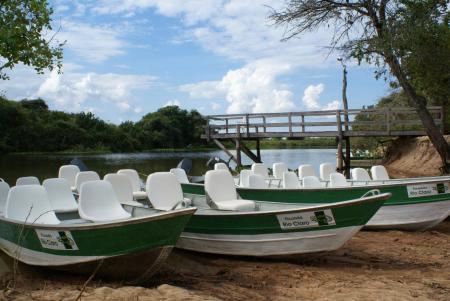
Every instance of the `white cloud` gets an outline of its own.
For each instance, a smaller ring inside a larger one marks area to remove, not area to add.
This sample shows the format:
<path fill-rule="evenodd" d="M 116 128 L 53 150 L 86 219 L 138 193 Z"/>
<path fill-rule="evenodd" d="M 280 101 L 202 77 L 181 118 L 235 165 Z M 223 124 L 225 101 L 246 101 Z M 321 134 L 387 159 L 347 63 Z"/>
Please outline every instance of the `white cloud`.
<path fill-rule="evenodd" d="M 91 72 L 89 73 L 74 73 L 58 74 L 53 70 L 39 86 L 37 90 L 31 97 L 41 97 L 47 100 L 53 101 L 58 107 L 65 110 L 74 111 L 83 110 L 85 102 L 95 100 L 115 104 L 121 112 L 135 111 L 130 102 L 133 92 L 140 90 L 145 90 L 149 89 L 156 78 L 148 75 L 117 74 L 113 73 L 100 74 Z"/>
<path fill-rule="evenodd" d="M 180 101 L 179 101 L 176 99 L 172 100 L 169 100 L 165 105 L 164 103 L 164 107 L 171 106 L 176 106 L 181 107 L 181 105 Z"/>
<path fill-rule="evenodd" d="M 323 92 L 325 89 L 325 85 L 322 83 L 315 85 L 310 85 L 304 90 L 304 94 L 302 100 L 305 107 L 309 110 L 335 110 L 339 108 L 340 104 L 339 100 L 335 100 L 325 105 L 324 106 L 320 105 L 319 100 L 320 96 Z"/>
<path fill-rule="evenodd" d="M 79 22 L 73 22 L 69 21 L 63 23 L 61 30 L 55 37 L 60 41 L 66 41 L 64 48 L 74 53 L 75 56 L 91 63 L 100 63 L 112 57 L 124 54 L 125 52 L 124 48 L 127 46 L 127 42 L 121 37 L 121 32 L 118 30 L 111 27 L 92 25 Z"/>
<path fill-rule="evenodd" d="M 302 99 L 303 103 L 309 111 L 310 110 L 316 110 L 320 109 L 320 106 L 318 102 L 320 95 L 324 90 L 324 84 L 319 84 L 317 85 L 309 85 L 304 91 L 304 95 Z"/>
<path fill-rule="evenodd" d="M 231 70 L 219 81 L 201 82 L 197 84 L 188 84 L 180 87 L 181 91 L 188 92 L 191 98 L 203 98 L 210 99 L 222 97 L 226 99 L 229 104 L 226 110 L 227 113 L 237 113 L 250 112 L 254 113 L 263 112 L 276 112 L 289 111 L 295 109 L 296 107 L 292 100 L 292 92 L 283 85 L 276 81 L 276 77 L 289 71 L 289 66 L 281 64 L 275 61 L 259 61 L 235 70 Z"/>
<path fill-rule="evenodd" d="M 267 18 L 270 13 L 270 9 L 267 5 L 278 10 L 286 5 L 284 0 L 271 1 L 263 0 L 192 0 L 188 1 L 182 0 L 103 0 L 96 4 L 94 11 L 103 14 L 124 14 L 141 12 L 145 9 L 154 9 L 157 13 L 167 17 L 182 17 L 183 31 L 181 35 L 174 40 L 179 41 L 196 41 L 204 48 L 214 53 L 228 58 L 242 60 L 246 62 L 268 58 L 283 59 L 290 62 L 293 66 L 311 66 L 322 67 L 328 50 L 321 47 L 327 45 L 332 33 L 326 28 L 313 33 L 306 33 L 299 39 L 293 39 L 286 42 L 281 42 L 285 28 L 273 26 Z"/>
<path fill-rule="evenodd" d="M 217 111 L 221 109 L 222 107 L 219 103 L 213 102 L 211 104 L 211 108 L 213 111 Z"/>

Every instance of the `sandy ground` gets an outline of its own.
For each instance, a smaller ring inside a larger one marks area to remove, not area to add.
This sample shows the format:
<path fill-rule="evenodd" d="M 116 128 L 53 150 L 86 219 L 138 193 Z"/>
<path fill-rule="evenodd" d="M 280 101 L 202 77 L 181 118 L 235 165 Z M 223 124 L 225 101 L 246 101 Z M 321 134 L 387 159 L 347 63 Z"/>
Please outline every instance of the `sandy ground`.
<path fill-rule="evenodd" d="M 312 255 L 294 256 L 275 258 L 255 258 L 216 256 L 176 250 L 171 255 L 164 266 L 145 287 L 132 287 L 119 283 L 107 282 L 97 279 L 91 281 L 82 296 L 81 300 L 234 300 L 450 300 L 450 221 L 446 221 L 433 230 L 420 233 L 395 231 L 376 232 L 364 231 L 358 234 L 342 248 L 335 252 Z M 15 290 L 4 290 L 0 295 L 0 300 L 76 300 L 82 286 L 87 277 L 74 276 L 62 273 L 20 266 L 20 273 Z M 8 278 L 3 276 L 3 287 Z"/>
<path fill-rule="evenodd" d="M 436 150 L 430 141 L 428 137 L 419 137 L 415 138 L 400 138 L 394 141 L 388 150 L 383 165 L 385 165 L 391 177 L 398 178 L 412 177 L 429 176 L 436 176 L 441 174 L 440 168 L 442 165 L 440 157 Z M 450 136 L 445 136 L 446 140 L 450 143 Z"/>

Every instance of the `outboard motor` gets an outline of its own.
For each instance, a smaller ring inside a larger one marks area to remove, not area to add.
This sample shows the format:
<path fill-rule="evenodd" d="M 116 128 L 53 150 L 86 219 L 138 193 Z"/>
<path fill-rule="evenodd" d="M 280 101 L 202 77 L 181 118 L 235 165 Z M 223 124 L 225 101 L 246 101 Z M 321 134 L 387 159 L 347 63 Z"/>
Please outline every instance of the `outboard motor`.
<path fill-rule="evenodd" d="M 227 161 L 224 160 L 218 157 L 213 157 L 209 159 L 206 164 L 207 167 L 212 169 L 216 163 L 222 163 L 226 164 L 229 169 L 231 169 L 230 168 L 229 164 L 232 158 L 230 157 L 231 158 Z"/>
<path fill-rule="evenodd" d="M 83 161 L 77 157 L 76 157 L 70 161 L 71 166 L 72 165 L 77 165 L 81 172 L 82 171 L 87 171 L 89 170 Z"/>
<path fill-rule="evenodd" d="M 187 174 L 189 174 L 192 168 L 192 166 L 193 164 L 191 159 L 187 158 L 184 158 L 178 163 L 177 168 L 179 168 L 183 169 L 186 173 Z"/>

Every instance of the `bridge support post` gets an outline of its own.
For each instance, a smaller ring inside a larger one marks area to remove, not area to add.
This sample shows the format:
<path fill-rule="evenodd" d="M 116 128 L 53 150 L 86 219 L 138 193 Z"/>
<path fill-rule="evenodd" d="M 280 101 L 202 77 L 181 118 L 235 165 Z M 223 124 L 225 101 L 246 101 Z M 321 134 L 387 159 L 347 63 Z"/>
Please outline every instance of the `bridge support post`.
<path fill-rule="evenodd" d="M 241 152 L 241 140 L 239 139 L 235 139 L 236 147 L 236 163 L 238 168 L 242 167 Z"/>
<path fill-rule="evenodd" d="M 259 162 L 263 162 L 261 160 L 260 145 L 260 139 L 256 139 L 256 155 L 258 159 Z"/>

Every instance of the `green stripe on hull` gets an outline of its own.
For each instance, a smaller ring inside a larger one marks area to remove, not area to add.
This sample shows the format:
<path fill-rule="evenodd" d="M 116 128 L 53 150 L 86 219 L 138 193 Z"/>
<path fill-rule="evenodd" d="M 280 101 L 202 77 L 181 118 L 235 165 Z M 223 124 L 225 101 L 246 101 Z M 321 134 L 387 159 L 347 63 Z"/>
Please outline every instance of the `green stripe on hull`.
<path fill-rule="evenodd" d="M 422 197 L 416 197 L 412 198 L 408 197 L 407 184 L 394 184 L 394 185 L 363 187 L 330 188 L 316 189 L 256 189 L 238 188 L 237 190 L 241 198 L 245 199 L 270 202 L 294 203 L 309 204 L 324 204 L 349 200 L 359 198 L 370 190 L 377 189 L 382 193 L 391 193 L 392 197 L 385 202 L 384 206 L 396 205 L 417 204 L 427 202 L 436 202 L 450 200 L 450 193 L 443 193 Z M 191 194 L 205 195 L 204 186 L 197 184 L 182 184 L 183 192 Z M 412 182 L 410 185 L 414 185 Z"/>
<path fill-rule="evenodd" d="M 20 245 L 25 248 L 35 251 L 50 254 L 66 256 L 112 256 L 138 252 L 154 248 L 175 245 L 184 227 L 190 218 L 190 215 L 181 215 L 170 218 L 154 220 L 143 222 L 131 223 L 115 227 L 95 228 L 93 223 L 93 227 L 89 229 L 75 229 L 62 231 L 55 227 L 53 231 L 47 227 L 46 231 L 51 231 L 55 233 L 61 232 L 65 232 L 62 238 L 60 234 L 61 244 L 68 247 L 63 250 L 57 250 L 44 247 L 39 239 L 35 229 L 39 229 L 38 225 L 31 227 L 27 226 L 23 230 L 22 236 L 20 240 Z M 0 237 L 17 245 L 19 237 L 23 225 L 8 222 L 0 219 Z M 76 246 L 74 249 L 67 240 L 67 232 L 72 236 Z"/>
<path fill-rule="evenodd" d="M 281 229 L 280 223 L 276 214 L 246 215 L 204 215 L 199 212 L 192 217 L 185 229 L 184 232 L 211 234 L 246 235 L 298 232 L 314 231 L 353 226 L 361 226 L 366 224 L 370 218 L 374 215 L 384 202 L 384 199 L 370 202 L 363 202 L 346 206 L 332 208 L 331 210 L 335 220 L 335 225 L 326 225 L 327 221 L 319 220 L 319 226 L 290 229 Z M 322 215 L 319 211 L 323 211 L 324 209 L 310 210 L 318 213 L 315 216 Z"/>

